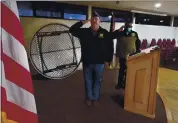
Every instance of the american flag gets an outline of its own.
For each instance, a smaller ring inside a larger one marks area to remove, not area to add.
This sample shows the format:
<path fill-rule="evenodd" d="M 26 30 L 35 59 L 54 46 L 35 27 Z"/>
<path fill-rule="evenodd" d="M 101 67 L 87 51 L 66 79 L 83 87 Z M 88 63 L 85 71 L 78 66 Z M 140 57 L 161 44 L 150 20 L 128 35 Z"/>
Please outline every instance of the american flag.
<path fill-rule="evenodd" d="M 12 0 L 8 0 L 10 1 L 1 1 L 1 15 L 2 19 L 1 26 L 1 77 L 1 94 L 2 98 L 1 113 L 2 117 L 1 117 L 3 122 L 24 123 L 38 123 L 38 120 L 36 106 L 33 89 L 31 76 L 28 63 L 26 51 L 24 47 L 23 30 L 20 21 L 18 13 L 17 5 L 16 1 Z"/>

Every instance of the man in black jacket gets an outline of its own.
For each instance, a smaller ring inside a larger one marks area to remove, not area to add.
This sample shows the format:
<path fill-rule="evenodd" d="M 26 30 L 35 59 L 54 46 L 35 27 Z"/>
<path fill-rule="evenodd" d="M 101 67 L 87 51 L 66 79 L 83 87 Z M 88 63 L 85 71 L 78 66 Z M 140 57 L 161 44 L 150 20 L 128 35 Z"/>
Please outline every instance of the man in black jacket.
<path fill-rule="evenodd" d="M 98 102 L 100 94 L 101 81 L 101 77 L 104 70 L 104 64 L 108 67 L 110 62 L 112 61 L 113 53 L 112 39 L 116 37 L 117 34 L 115 33 L 110 34 L 109 32 L 101 27 L 100 26 L 100 18 L 98 13 L 97 12 L 93 12 L 90 22 L 91 23 L 91 27 L 87 28 L 80 28 L 90 20 L 85 21 L 81 21 L 76 23 L 72 25 L 69 31 L 71 32 L 73 36 L 80 38 L 82 56 L 83 70 L 85 83 L 86 101 L 87 106 L 91 106 L 93 101 L 94 106 Z M 93 74 L 94 71 L 94 76 Z"/>

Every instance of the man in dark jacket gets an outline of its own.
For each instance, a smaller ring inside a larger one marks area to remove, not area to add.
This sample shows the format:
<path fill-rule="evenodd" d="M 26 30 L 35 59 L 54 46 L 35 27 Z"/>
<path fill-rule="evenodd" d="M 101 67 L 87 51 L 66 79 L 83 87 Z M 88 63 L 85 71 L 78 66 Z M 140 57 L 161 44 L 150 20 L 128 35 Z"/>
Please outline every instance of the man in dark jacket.
<path fill-rule="evenodd" d="M 91 27 L 87 28 L 80 28 L 90 20 L 85 21 L 81 21 L 76 23 L 72 25 L 69 31 L 71 32 L 73 36 L 80 38 L 82 56 L 83 70 L 84 78 L 85 82 L 86 100 L 86 105 L 91 106 L 93 101 L 94 106 L 98 102 L 100 94 L 101 81 L 101 77 L 104 70 L 104 64 L 108 67 L 110 62 L 112 61 L 113 53 L 113 46 L 109 44 L 113 43 L 112 42 L 112 38 L 118 34 L 109 34 L 109 32 L 101 27 L 100 26 L 100 18 L 98 13 L 97 12 L 93 12 L 90 22 L 91 23 Z M 94 76 L 93 74 L 94 71 Z"/>
<path fill-rule="evenodd" d="M 130 54 L 134 54 L 140 52 L 140 42 L 137 32 L 133 31 L 132 30 L 132 23 L 130 22 L 126 22 L 124 28 L 125 28 L 120 34 L 117 40 L 116 51 L 116 56 L 119 60 L 120 66 L 118 80 L 118 84 L 116 85 L 116 89 L 123 89 L 125 88 L 126 78 L 126 67 L 127 69 L 126 62 L 126 57 Z"/>

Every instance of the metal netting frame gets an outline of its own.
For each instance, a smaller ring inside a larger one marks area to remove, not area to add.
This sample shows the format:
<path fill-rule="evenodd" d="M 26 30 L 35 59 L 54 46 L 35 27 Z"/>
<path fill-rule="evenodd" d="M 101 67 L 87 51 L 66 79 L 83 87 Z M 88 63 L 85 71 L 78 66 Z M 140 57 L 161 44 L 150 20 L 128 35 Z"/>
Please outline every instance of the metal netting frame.
<path fill-rule="evenodd" d="M 75 72 L 79 66 L 81 62 L 81 56 L 79 62 L 74 70 L 69 74 L 65 76 L 61 77 L 50 77 L 43 74 L 37 67 L 32 58 L 32 55 L 31 50 L 33 41 L 35 38 L 36 35 L 37 37 L 37 33 L 41 32 L 39 31 L 46 27 L 52 25 L 60 25 L 65 27 L 69 29 L 69 26 L 59 23 L 49 23 L 51 24 L 47 24 L 39 28 L 33 36 L 33 37 L 31 41 L 29 47 L 29 57 L 32 64 L 36 71 L 42 75 L 43 76 L 49 79 L 62 79 L 67 78 L 74 73 L 75 73 Z M 71 43 L 74 44 L 74 38 L 72 34 L 70 35 L 72 36 Z M 69 37 L 70 37 L 70 36 L 68 33 Z M 80 41 L 79 42 L 80 44 Z M 80 45 L 81 47 L 81 44 Z"/>

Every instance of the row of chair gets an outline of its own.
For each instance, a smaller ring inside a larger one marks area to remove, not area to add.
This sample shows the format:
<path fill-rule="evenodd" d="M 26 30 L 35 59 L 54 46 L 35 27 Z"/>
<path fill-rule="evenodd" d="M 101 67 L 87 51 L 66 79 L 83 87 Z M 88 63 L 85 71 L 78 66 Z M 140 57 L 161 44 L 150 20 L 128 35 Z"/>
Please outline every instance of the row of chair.
<path fill-rule="evenodd" d="M 176 40 L 174 39 L 173 38 L 171 42 L 171 39 L 165 39 L 161 40 L 163 39 L 158 39 L 158 41 L 155 41 L 157 40 L 153 38 L 150 44 L 148 43 L 147 39 L 143 39 L 143 41 L 141 43 L 141 49 L 145 49 L 149 47 L 158 45 L 160 48 L 171 48 L 176 46 Z"/>
<path fill-rule="evenodd" d="M 156 46 L 156 45 L 160 47 L 161 49 L 161 55 L 160 57 L 163 64 L 178 63 L 178 47 L 176 47 L 176 40 L 174 39 L 170 40 L 172 39 L 158 39 L 158 41 L 155 41 L 157 40 L 153 38 L 150 44 L 148 42 L 146 39 L 143 39 L 142 43 L 141 41 L 141 48 L 142 50 L 148 48 L 152 46 Z"/>

